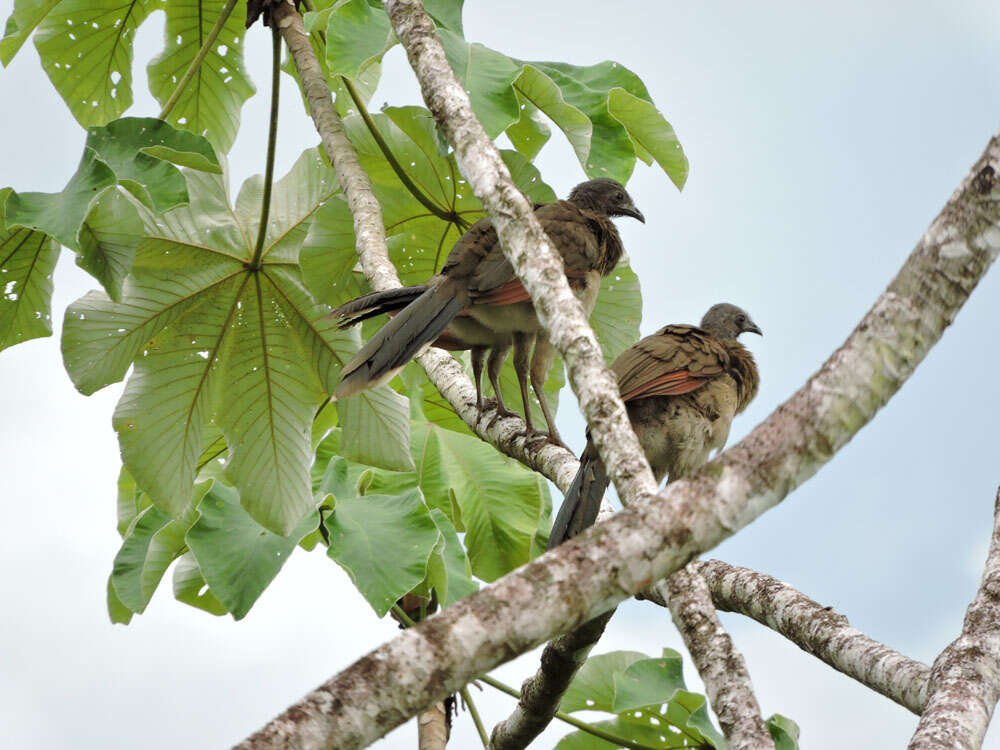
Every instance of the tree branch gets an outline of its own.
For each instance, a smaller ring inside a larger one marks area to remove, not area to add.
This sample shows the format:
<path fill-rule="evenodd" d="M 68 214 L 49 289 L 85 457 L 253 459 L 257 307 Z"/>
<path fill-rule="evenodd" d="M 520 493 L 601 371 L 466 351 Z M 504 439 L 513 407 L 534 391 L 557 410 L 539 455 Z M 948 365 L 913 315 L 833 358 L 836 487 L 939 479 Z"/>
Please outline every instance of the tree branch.
<path fill-rule="evenodd" d="M 849 625 L 846 617 L 814 601 L 791 586 L 768 575 L 715 560 L 693 562 L 691 566 L 706 582 L 717 610 L 743 614 L 780 633 L 808 653 L 812 654 L 827 664 L 919 715 L 926 701 L 928 679 L 930 668 L 888 647 Z"/>
<path fill-rule="evenodd" d="M 509 717 L 495 726 L 490 739 L 489 750 L 508 750 L 524 748 L 547 727 L 555 715 L 562 697 L 576 673 L 585 661 L 590 651 L 600 638 L 615 610 L 611 610 L 549 643 L 543 651 L 540 667 L 534 676 L 525 681 L 521 689 L 518 705 Z"/>
<path fill-rule="evenodd" d="M 667 580 L 656 585 L 657 590 L 668 599 L 671 614 L 704 683 L 710 704 L 719 719 L 723 731 L 734 750 L 773 750 L 775 745 L 761 713 L 743 657 L 736 649 L 731 638 L 719 621 L 708 586 L 704 579 L 690 565 L 674 574 Z"/>
<path fill-rule="evenodd" d="M 272 7 L 272 18 L 280 30 L 299 75 L 313 121 L 333 166 L 353 217 L 357 252 L 362 269 L 370 286 L 377 292 L 401 287 L 398 275 L 388 256 L 382 214 L 369 179 L 334 107 L 330 90 L 299 15 L 289 0 L 283 0 Z M 568 486 L 577 470 L 579 461 L 569 451 L 550 443 L 540 445 L 527 437 L 524 420 L 510 416 L 491 423 L 494 412 L 486 411 L 478 423 L 474 387 L 458 361 L 443 350 L 432 348 L 417 358 L 430 380 L 459 416 L 477 435 L 504 453 L 543 475 L 561 487 Z"/>
<path fill-rule="evenodd" d="M 675 571 L 754 520 L 817 472 L 898 390 L 938 340 L 1000 251 L 1000 137 L 995 137 L 886 289 L 845 343 L 801 389 L 739 443 L 691 477 L 672 483 L 650 502 L 637 503 L 375 649 L 327 681 L 239 746 L 243 748 L 361 748 L 486 671 L 614 607 L 617 603 Z"/>
<path fill-rule="evenodd" d="M 980 747 L 1000 693 L 1000 489 L 998 489 L 994 509 L 994 526 L 989 551 L 981 584 L 974 599 L 967 610 L 961 635 L 946 648 L 935 661 L 930 674 L 928 699 L 916 731 L 909 745 L 909 750 L 973 750 Z"/>
<path fill-rule="evenodd" d="M 443 702 L 438 702 L 418 717 L 418 750 L 444 750 L 447 744 L 449 733 L 446 708 Z"/>
<path fill-rule="evenodd" d="M 542 229 L 530 203 L 514 184 L 497 148 L 472 111 L 469 97 L 450 67 L 436 29 L 419 0 L 383 0 L 386 11 L 420 83 L 424 100 L 453 149 L 460 170 L 494 225 L 505 254 L 529 294 L 541 325 L 548 332 L 550 341 L 564 358 L 569 380 L 591 432 L 591 436 L 624 503 L 652 496 L 657 489 L 649 464 L 633 432 L 614 377 L 607 366 L 600 347 L 576 296 L 571 292 L 560 256 Z"/>

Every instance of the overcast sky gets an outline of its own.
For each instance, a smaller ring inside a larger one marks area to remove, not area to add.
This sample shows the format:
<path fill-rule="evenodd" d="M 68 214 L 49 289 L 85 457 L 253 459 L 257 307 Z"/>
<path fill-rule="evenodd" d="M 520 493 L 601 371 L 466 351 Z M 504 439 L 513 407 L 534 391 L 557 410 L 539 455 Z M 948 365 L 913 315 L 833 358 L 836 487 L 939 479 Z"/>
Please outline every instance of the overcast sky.
<path fill-rule="evenodd" d="M 629 188 L 648 223 L 622 222 L 621 229 L 644 291 L 644 335 L 667 323 L 696 321 L 710 304 L 724 299 L 746 307 L 766 334 L 749 341 L 763 372 L 760 396 L 734 426 L 735 442 L 788 397 L 852 330 L 1000 125 L 1000 6 L 995 2 L 842 2 L 809 9 L 798 3 L 513 1 L 494 3 L 468 0 L 466 36 L 517 57 L 587 64 L 613 58 L 637 72 L 680 137 L 692 165 L 688 185 L 679 194 L 658 168 L 639 166 Z M 127 627 L 109 625 L 104 605 L 105 583 L 119 540 L 115 530 L 115 481 L 120 463 L 110 419 L 121 385 L 86 398 L 76 393 L 62 367 L 57 337 L 29 342 L 0 353 L 0 468 L 5 516 L 0 528 L 0 728 L 10 748 L 218 748 L 236 742 L 324 679 L 397 632 L 389 620 L 378 621 L 342 571 L 319 552 L 297 552 L 243 622 L 213 617 L 173 601 L 167 580 L 145 613 Z M 928 664 L 955 635 L 982 573 L 1000 467 L 997 330 L 1000 325 L 1000 271 L 979 287 L 941 342 L 889 406 L 805 486 L 711 555 L 775 575 L 847 615 L 853 626 Z M 745 655 L 764 714 L 783 713 L 799 722 L 805 749 L 903 747 L 917 718 L 815 660 L 752 621 L 728 614 L 722 618 Z M 0 76 L 0 188 L 58 191 L 76 166 L 85 136 L 42 73 L 30 44 Z M 595 651 L 630 648 L 656 655 L 663 646 L 684 648 L 666 614 L 646 603 L 624 603 Z M 244 126 L 230 157 L 234 185 L 263 168 L 267 96 L 257 96 L 244 110 Z M 279 134 L 278 175 L 318 138 L 287 85 Z M 156 115 L 142 70 L 161 47 L 163 17 L 158 12 L 137 34 L 136 115 Z M 584 175 L 558 132 L 537 161 L 547 181 L 562 195 Z M 389 54 L 374 105 L 417 103 L 418 91 L 398 49 Z M 64 255 L 56 272 L 53 317 L 60 328 L 65 305 L 97 285 Z M 266 95 L 269 36 L 255 27 L 247 43 L 251 75 Z M 566 390 L 559 419 L 561 432 L 575 449 L 583 448 L 583 424 Z M 514 702 L 505 696 L 473 691 L 489 725 L 506 716 Z M 496 671 L 500 678 L 517 686 L 538 664 L 534 653 Z M 413 749 L 413 722 L 375 746 Z M 459 716 L 452 747 L 476 747 L 468 716 Z M 568 729 L 555 724 L 535 746 L 551 748 Z M 985 745 L 1000 750 L 1000 730 L 994 730 Z M 688 685 L 700 686 L 688 660 Z M 13 2 L 0 0 L 4 19 Z"/>

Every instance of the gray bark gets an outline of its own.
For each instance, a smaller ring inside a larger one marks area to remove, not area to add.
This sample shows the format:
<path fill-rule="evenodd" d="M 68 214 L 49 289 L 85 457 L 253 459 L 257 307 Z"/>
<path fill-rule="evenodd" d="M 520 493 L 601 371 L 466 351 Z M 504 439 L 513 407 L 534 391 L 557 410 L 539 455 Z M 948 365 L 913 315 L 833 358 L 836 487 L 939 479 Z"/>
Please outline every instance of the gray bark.
<path fill-rule="evenodd" d="M 882 644 L 849 625 L 845 616 L 812 600 L 791 586 L 763 573 L 729 565 L 718 560 L 697 561 L 690 566 L 707 582 L 715 607 L 719 610 L 743 614 L 780 633 L 805 651 L 817 657 L 832 667 L 919 715 L 926 702 L 930 668 Z"/>
<path fill-rule="evenodd" d="M 938 340 L 1000 251 L 1000 139 L 996 135 L 884 292 L 845 342 L 806 384 L 743 440 L 692 477 L 673 483 L 649 502 L 637 503 L 370 652 L 320 686 L 242 744 L 243 748 L 363 747 L 484 672 L 614 607 L 617 603 L 675 571 L 754 520 L 817 472 L 898 390 Z"/>
<path fill-rule="evenodd" d="M 633 432 L 617 388 L 617 380 L 606 365 L 603 354 L 580 303 L 569 287 L 561 257 L 542 229 L 527 198 L 517 189 L 497 148 L 472 111 L 469 98 L 450 66 L 435 28 L 419 0 L 383 0 L 395 34 L 403 46 L 420 83 L 424 100 L 455 152 L 457 165 L 497 230 L 505 254 L 531 298 L 539 320 L 550 341 L 564 358 L 570 383 L 610 477 L 624 503 L 654 495 L 656 486 L 649 464 Z"/>
<path fill-rule="evenodd" d="M 980 747 L 1000 693 L 1000 490 L 998 490 L 994 510 L 994 525 L 989 551 L 981 584 L 973 601 L 967 609 L 961 635 L 947 647 L 935 661 L 930 674 L 928 700 L 916 731 L 909 745 L 909 750 L 973 750 Z"/>
<path fill-rule="evenodd" d="M 733 750 L 773 750 L 775 745 L 760 711 L 745 662 L 720 622 L 712 601 L 711 593 L 704 579 L 690 565 L 673 574 L 668 580 L 657 585 L 658 592 L 668 598 L 671 614 L 704 683 L 709 701 Z"/>

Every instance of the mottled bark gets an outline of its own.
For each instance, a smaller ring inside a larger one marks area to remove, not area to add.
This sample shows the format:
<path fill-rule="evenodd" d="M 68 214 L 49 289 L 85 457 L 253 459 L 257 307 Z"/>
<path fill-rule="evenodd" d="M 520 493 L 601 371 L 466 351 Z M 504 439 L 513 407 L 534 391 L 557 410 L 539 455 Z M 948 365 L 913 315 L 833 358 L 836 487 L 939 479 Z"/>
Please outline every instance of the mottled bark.
<path fill-rule="evenodd" d="M 298 72 L 314 123 L 343 190 L 353 217 L 357 251 L 362 269 L 370 286 L 379 291 L 401 286 L 398 275 L 388 256 L 382 214 L 369 178 L 361 166 L 354 146 L 347 137 L 341 119 L 334 108 L 330 90 L 303 26 L 302 19 L 287 0 L 275 5 L 272 13 Z M 523 420 L 515 417 L 500 419 L 487 430 L 494 412 L 488 411 L 478 423 L 475 405 L 475 389 L 458 361 L 444 351 L 432 348 L 418 358 L 429 378 L 457 413 L 476 434 L 502 451 L 561 486 L 567 486 L 579 467 L 576 458 L 563 448 L 550 444 L 540 445 L 527 439 Z"/>
<path fill-rule="evenodd" d="M 995 137 L 883 293 L 847 340 L 806 384 L 743 440 L 691 477 L 671 484 L 649 502 L 637 503 L 374 650 L 326 682 L 242 744 L 241 748 L 363 747 L 484 672 L 614 607 L 617 603 L 675 571 L 755 519 L 818 471 L 898 390 L 938 340 L 1000 251 L 1000 139 Z"/>
<path fill-rule="evenodd" d="M 555 715 L 562 697 L 576 673 L 585 661 L 590 651 L 600 638 L 613 614 L 613 609 L 549 643 L 543 651 L 540 667 L 537 672 L 522 685 L 519 702 L 511 716 L 496 725 L 490 739 L 489 750 L 508 750 L 525 747 L 546 728 Z"/>
<path fill-rule="evenodd" d="M 444 702 L 439 702 L 418 716 L 418 750 L 445 750 L 449 736 L 449 730 L 447 714 Z"/>
<path fill-rule="evenodd" d="M 708 586 L 703 578 L 689 565 L 655 587 L 668 600 L 671 614 L 705 686 L 710 705 L 716 714 L 724 733 L 734 750 L 774 750 L 774 742 L 762 717 L 745 662 L 718 618 Z"/>
<path fill-rule="evenodd" d="M 459 168 L 497 230 L 506 255 L 531 298 L 539 320 L 550 341 L 564 358 L 569 380 L 596 445 L 620 497 L 628 502 L 654 495 L 656 487 L 649 465 L 633 432 L 617 388 L 617 382 L 604 361 L 603 354 L 580 303 L 569 287 L 561 257 L 545 234 L 527 198 L 517 189 L 497 148 L 473 112 L 468 95 L 450 67 L 436 29 L 419 0 L 384 0 L 385 9 L 420 83 L 425 102 L 453 148 Z"/>
<path fill-rule="evenodd" d="M 832 667 L 919 715 L 927 699 L 927 687 L 930 668 L 888 647 L 849 625 L 845 616 L 812 600 L 791 586 L 768 575 L 715 560 L 693 562 L 690 567 L 705 580 L 711 593 L 713 603 L 718 610 L 743 614 L 780 633 L 805 651 L 817 657 Z"/>
<path fill-rule="evenodd" d="M 961 635 L 947 647 L 935 661 L 930 674 L 928 699 L 916 731 L 909 745 L 909 750 L 973 750 L 980 747 L 1000 693 L 1000 490 L 998 490 L 994 510 L 994 527 L 984 572 L 979 590 L 966 612 Z"/>

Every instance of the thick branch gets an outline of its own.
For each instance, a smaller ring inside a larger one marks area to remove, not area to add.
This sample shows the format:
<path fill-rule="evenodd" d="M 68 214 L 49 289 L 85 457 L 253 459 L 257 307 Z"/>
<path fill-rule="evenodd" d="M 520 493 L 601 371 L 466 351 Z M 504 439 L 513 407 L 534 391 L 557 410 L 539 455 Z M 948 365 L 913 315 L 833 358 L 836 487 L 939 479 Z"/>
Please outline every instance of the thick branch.
<path fill-rule="evenodd" d="M 330 90 L 303 26 L 302 19 L 289 0 L 275 4 L 272 14 L 297 69 L 315 126 L 333 166 L 353 217 L 357 251 L 362 269 L 371 287 L 379 291 L 397 288 L 402 285 L 388 255 L 382 213 L 369 179 L 334 107 Z M 481 426 L 489 424 L 494 412 L 486 412 L 478 425 L 474 388 L 459 362 L 444 351 L 432 348 L 418 358 L 429 378 L 457 413 L 476 434 L 503 452 L 542 474 L 561 487 L 568 486 L 578 467 L 577 459 L 566 450 L 550 443 L 539 446 L 528 439 L 524 422 L 517 418 L 498 419 L 488 430 Z"/>
<path fill-rule="evenodd" d="M 614 607 L 617 603 L 675 571 L 755 519 L 814 474 L 892 397 L 938 340 L 1000 251 L 1000 138 L 996 137 L 917 245 L 893 281 L 844 344 L 800 390 L 738 444 L 690 478 L 674 482 L 649 503 L 637 503 L 375 649 L 319 687 L 241 745 L 245 748 L 322 747 L 361 748 L 486 671 Z"/>
<path fill-rule="evenodd" d="M 936 660 L 931 671 L 927 703 L 915 733 L 909 745 L 909 750 L 973 750 L 980 747 L 1000 693 L 1000 489 L 998 489 L 994 512 L 995 518 L 990 547 L 980 588 L 966 612 L 961 635 L 946 648 Z"/>
<path fill-rule="evenodd" d="M 418 750 L 444 750 L 447 744 L 449 732 L 446 708 L 444 702 L 438 702 L 418 717 Z"/>
<path fill-rule="evenodd" d="M 815 656 L 839 671 L 918 714 L 923 710 L 927 694 L 927 684 L 930 668 L 878 642 L 848 624 L 846 617 L 812 600 L 794 588 L 768 575 L 715 560 L 693 562 L 690 567 L 701 575 L 707 584 L 716 608 L 722 611 L 737 612 L 752 618 L 783 635 L 805 651 Z"/>
<path fill-rule="evenodd" d="M 648 463 L 633 432 L 618 391 L 616 379 L 609 370 L 580 303 L 570 289 L 561 258 L 533 213 L 532 205 L 516 187 L 497 148 L 472 111 L 469 97 L 450 67 L 436 29 L 419 0 L 384 0 L 385 9 L 420 83 L 425 102 L 453 148 L 458 166 L 498 232 L 504 252 L 529 294 L 542 326 L 566 363 L 569 381 L 591 430 L 591 435 L 618 491 L 625 503 L 654 495 L 657 488 Z"/>
<path fill-rule="evenodd" d="M 671 614 L 704 683 L 710 704 L 719 719 L 722 729 L 734 750 L 774 750 L 774 742 L 761 715 L 744 659 L 719 621 L 708 586 L 703 578 L 690 565 L 673 574 L 668 580 L 657 585 L 660 594 L 668 599 Z"/>
<path fill-rule="evenodd" d="M 562 697 L 576 673 L 585 661 L 590 651 L 600 638 L 615 610 L 611 610 L 549 643 L 543 651 L 539 670 L 522 685 L 519 701 L 513 713 L 505 720 L 496 725 L 491 736 L 489 750 L 508 750 L 525 747 L 546 728 L 555 715 Z"/>

